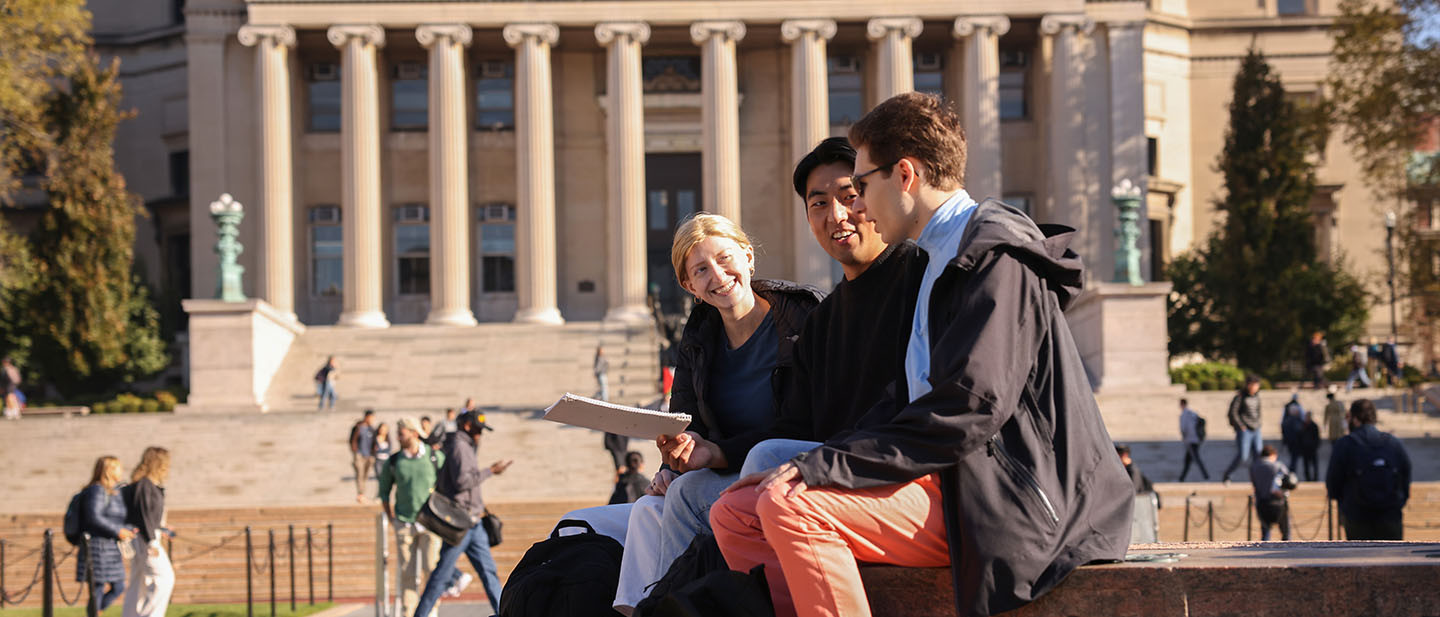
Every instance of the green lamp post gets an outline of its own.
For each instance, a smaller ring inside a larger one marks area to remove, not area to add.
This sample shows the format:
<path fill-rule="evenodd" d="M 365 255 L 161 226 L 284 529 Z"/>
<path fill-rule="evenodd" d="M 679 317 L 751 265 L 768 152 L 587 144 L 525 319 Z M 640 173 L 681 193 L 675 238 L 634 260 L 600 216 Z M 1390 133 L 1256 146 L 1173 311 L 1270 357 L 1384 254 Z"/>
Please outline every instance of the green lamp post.
<path fill-rule="evenodd" d="M 227 193 L 221 195 L 220 199 L 211 203 L 210 208 L 212 219 L 216 222 L 218 229 L 218 239 L 214 250 L 219 256 L 216 298 L 228 302 L 244 302 L 246 298 L 243 292 L 242 279 L 244 267 L 237 262 L 238 257 L 244 250 L 238 239 L 239 233 L 238 227 L 244 216 L 243 205 Z"/>
<path fill-rule="evenodd" d="M 1139 225 L 1140 204 L 1142 197 L 1142 191 L 1128 179 L 1124 179 L 1114 189 L 1111 196 L 1118 213 L 1117 245 L 1115 251 L 1115 265 L 1114 282 L 1127 283 L 1136 286 L 1144 285 L 1140 264 L 1141 253 L 1138 247 L 1138 243 L 1141 233 Z"/>

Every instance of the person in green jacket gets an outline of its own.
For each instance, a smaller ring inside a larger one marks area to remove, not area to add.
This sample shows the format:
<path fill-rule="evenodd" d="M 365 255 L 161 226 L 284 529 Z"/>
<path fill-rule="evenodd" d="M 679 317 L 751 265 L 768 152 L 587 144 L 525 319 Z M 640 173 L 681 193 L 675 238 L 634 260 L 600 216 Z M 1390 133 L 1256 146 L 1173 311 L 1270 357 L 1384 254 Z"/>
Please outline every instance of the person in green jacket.
<path fill-rule="evenodd" d="M 435 484 L 438 470 L 444 461 L 444 453 L 428 446 L 422 439 L 419 424 L 411 418 L 403 418 L 397 424 L 401 450 L 389 458 L 379 471 L 379 500 L 394 529 L 399 562 L 401 598 L 404 616 L 411 616 L 418 602 L 420 585 L 427 579 L 438 560 L 441 540 L 416 522 L 416 516 L 426 501 Z M 428 617 L 435 617 L 437 613 L 433 609 Z M 391 497 L 392 488 L 394 493 L 393 505 Z"/>

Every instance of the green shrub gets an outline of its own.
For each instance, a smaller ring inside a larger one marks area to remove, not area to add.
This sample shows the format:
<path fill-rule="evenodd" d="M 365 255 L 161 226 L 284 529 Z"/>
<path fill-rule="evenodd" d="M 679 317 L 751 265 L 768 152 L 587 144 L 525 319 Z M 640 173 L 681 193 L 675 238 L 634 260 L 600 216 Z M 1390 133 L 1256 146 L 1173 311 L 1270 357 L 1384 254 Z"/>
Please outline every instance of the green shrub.
<path fill-rule="evenodd" d="M 102 402 L 97 402 L 91 405 L 91 411 L 95 414 L 105 414 L 112 413 L 112 403 L 108 401 L 100 401 Z"/>
<path fill-rule="evenodd" d="M 155 399 L 143 399 L 141 403 L 141 411 L 145 413 L 153 413 L 161 411 L 161 403 Z"/>
<path fill-rule="evenodd" d="M 120 413 L 138 413 L 141 411 L 143 402 L 139 396 L 128 393 L 122 393 L 116 397 L 114 404 L 118 406 Z"/>
<path fill-rule="evenodd" d="M 160 390 L 155 393 L 155 398 L 158 404 L 158 411 L 164 411 L 168 412 L 174 410 L 178 403 L 178 399 L 175 394 L 167 390 Z"/>
<path fill-rule="evenodd" d="M 1186 365 L 1169 370 L 1172 383 L 1181 383 L 1186 385 L 1187 389 L 1196 391 L 1205 390 L 1236 390 L 1244 383 L 1245 372 L 1233 365 L 1216 362 L 1201 362 Z"/>

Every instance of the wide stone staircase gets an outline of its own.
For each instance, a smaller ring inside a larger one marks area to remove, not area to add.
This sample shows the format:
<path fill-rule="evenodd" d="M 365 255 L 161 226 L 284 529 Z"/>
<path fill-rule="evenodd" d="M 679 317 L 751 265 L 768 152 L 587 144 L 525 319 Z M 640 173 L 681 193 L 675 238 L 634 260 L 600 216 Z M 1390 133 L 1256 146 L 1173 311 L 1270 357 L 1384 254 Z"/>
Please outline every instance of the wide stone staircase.
<path fill-rule="evenodd" d="M 313 377 L 329 355 L 336 356 L 339 368 L 337 409 L 352 411 L 368 408 L 395 411 L 433 410 L 459 406 L 465 397 L 474 397 L 481 405 L 512 408 L 543 406 L 567 392 L 593 396 L 597 388 L 592 369 L 595 347 L 602 344 L 609 361 L 610 400 L 627 403 L 651 402 L 658 394 L 658 339 L 653 325 L 619 325 L 610 322 L 580 322 L 557 326 L 489 323 L 470 328 L 400 325 L 375 330 L 324 326 L 308 328 L 292 345 L 266 395 L 271 411 L 313 410 L 317 401 Z"/>

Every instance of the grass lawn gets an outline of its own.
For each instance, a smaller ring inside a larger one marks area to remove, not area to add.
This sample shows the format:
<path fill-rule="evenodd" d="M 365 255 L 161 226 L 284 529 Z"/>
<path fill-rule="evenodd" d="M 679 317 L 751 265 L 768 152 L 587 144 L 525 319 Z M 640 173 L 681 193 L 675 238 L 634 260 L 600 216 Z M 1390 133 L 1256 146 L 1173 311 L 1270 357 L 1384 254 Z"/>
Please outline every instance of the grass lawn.
<path fill-rule="evenodd" d="M 246 604 L 170 604 L 165 617 L 247 617 Z M 297 604 L 296 611 L 290 612 L 288 602 L 276 602 L 276 617 L 304 617 L 332 607 L 331 603 L 318 602 L 313 606 L 302 603 Z M 41 617 L 42 613 L 41 608 L 0 609 L 0 617 Z M 74 607 L 56 607 L 54 613 L 55 617 L 85 617 L 85 606 Z M 254 606 L 254 617 L 270 617 L 270 612 L 268 600 L 264 602 L 257 602 Z M 100 617 L 118 617 L 123 610 L 118 601 L 108 609 Z"/>

